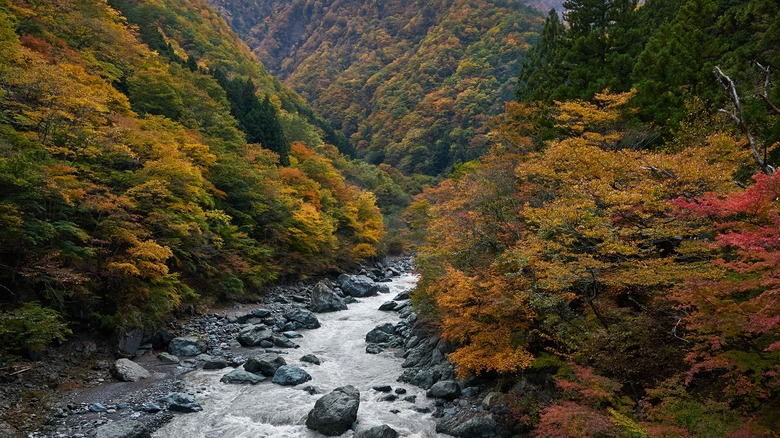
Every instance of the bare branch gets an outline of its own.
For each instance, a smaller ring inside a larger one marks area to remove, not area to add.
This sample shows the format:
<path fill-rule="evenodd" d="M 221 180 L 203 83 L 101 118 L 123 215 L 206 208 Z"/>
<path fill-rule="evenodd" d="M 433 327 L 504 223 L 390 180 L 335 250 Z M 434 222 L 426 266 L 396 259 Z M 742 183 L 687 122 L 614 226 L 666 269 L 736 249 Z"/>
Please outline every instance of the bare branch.
<path fill-rule="evenodd" d="M 757 62 L 756 64 L 762 72 L 764 72 L 765 77 L 762 91 L 759 95 L 765 103 L 770 111 L 776 114 L 780 115 L 780 108 L 773 104 L 769 98 L 768 92 L 771 84 L 770 79 L 770 67 L 768 66 L 765 67 L 761 64 Z"/>
<path fill-rule="evenodd" d="M 726 91 L 735 108 L 734 112 L 730 112 L 724 109 L 719 110 L 731 116 L 747 140 L 752 152 L 753 157 L 759 168 L 765 173 L 770 174 L 774 173 L 774 168 L 766 162 L 766 151 L 761 151 L 749 129 L 745 118 L 740 99 L 733 80 L 728 76 L 717 66 L 713 70 L 713 72 L 721 83 Z"/>

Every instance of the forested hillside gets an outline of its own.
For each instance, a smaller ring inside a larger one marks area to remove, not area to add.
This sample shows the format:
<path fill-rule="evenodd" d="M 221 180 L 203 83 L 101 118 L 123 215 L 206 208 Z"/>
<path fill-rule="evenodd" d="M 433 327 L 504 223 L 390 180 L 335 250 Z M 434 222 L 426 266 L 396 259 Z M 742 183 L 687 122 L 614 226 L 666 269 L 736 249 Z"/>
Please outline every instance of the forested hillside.
<path fill-rule="evenodd" d="M 514 82 L 525 52 L 536 39 L 542 23 L 540 15 L 519 1 L 490 0 L 380 1 L 333 0 L 326 1 L 296 0 L 291 2 L 211 0 L 273 73 L 311 102 L 312 106 L 343 132 L 358 155 L 371 163 L 387 163 L 408 174 L 440 175 L 452 169 L 454 165 L 480 156 L 488 149 L 487 126 L 490 117 L 501 112 L 504 103 L 513 97 Z"/>
<path fill-rule="evenodd" d="M 158 2 L 69 0 L 49 1 L 0 1 L 0 286 L 0 343 L 4 352 L 40 351 L 49 340 L 66 335 L 69 327 L 79 329 L 99 324 L 109 331 L 155 323 L 182 302 L 199 296 L 225 298 L 258 291 L 276 278 L 305 276 L 352 264 L 378 254 L 385 230 L 374 195 L 346 181 L 364 181 L 382 194 L 400 190 L 388 173 L 347 160 L 324 141 L 334 132 L 299 96 L 272 78 L 213 10 L 200 0 L 167 0 Z"/>
<path fill-rule="evenodd" d="M 422 276 L 416 297 L 418 308 L 425 309 L 456 349 L 451 357 L 463 377 L 481 376 L 500 383 L 503 400 L 515 407 L 502 418 L 515 429 L 547 437 L 580 436 L 774 436 L 780 428 L 780 307 L 778 283 L 780 195 L 777 152 L 780 138 L 780 90 L 778 86 L 780 10 L 776 1 L 686 0 L 682 1 L 567 0 L 564 25 L 556 13 L 549 14 L 539 43 L 530 51 L 518 79 L 517 102 L 509 103 L 490 134 L 498 143 L 485 157 L 462 166 L 448 179 L 419 195 L 407 212 L 407 219 L 423 240 L 417 260 Z"/>

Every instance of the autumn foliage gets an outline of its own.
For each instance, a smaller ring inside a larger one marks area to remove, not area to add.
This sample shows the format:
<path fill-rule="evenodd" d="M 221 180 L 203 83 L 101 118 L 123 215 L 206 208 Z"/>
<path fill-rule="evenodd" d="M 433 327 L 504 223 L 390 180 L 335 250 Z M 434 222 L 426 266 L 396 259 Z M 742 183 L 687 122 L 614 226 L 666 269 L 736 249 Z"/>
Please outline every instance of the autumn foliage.
<path fill-rule="evenodd" d="M 42 314 L 64 315 L 87 326 L 98 325 L 110 330 L 155 324 L 183 302 L 199 296 L 236 297 L 247 292 L 260 293 L 269 282 L 282 277 L 303 277 L 377 256 L 384 236 L 383 221 L 372 194 L 347 181 L 342 172 L 354 166 L 336 154 L 324 143 L 319 126 L 302 99 L 270 77 L 210 7 L 199 1 L 142 2 L 65 0 L 56 2 L 20 1 L 5 2 L 0 8 L 0 278 L 3 310 L 11 311 L 27 300 L 40 302 Z M 249 101 L 248 115 L 235 110 L 240 98 Z"/>
<path fill-rule="evenodd" d="M 759 174 L 748 188 L 740 191 L 731 175 L 749 160 L 746 149 L 727 132 L 712 131 L 695 145 L 668 151 L 650 151 L 635 147 L 639 141 L 631 121 L 630 93 L 599 94 L 591 101 L 559 101 L 548 111 L 558 138 L 541 144 L 533 107 L 517 109 L 496 132 L 504 142 L 483 159 L 463 166 L 449 179 L 419 195 L 406 214 L 408 222 L 426 237 L 418 258 L 422 276 L 415 300 L 438 320 L 444 336 L 456 349 L 450 356 L 462 376 L 487 374 L 518 375 L 553 369 L 559 399 L 539 410 L 537 436 L 648 436 L 649 430 L 708 436 L 712 430 L 736 430 L 740 413 L 747 419 L 764 400 L 776 400 L 778 371 L 777 230 L 778 177 Z M 691 420 L 709 422 L 710 432 L 695 431 Z M 676 417 L 681 406 L 689 406 L 691 418 Z M 551 353 L 561 361 L 551 367 L 544 364 Z M 736 411 L 712 409 L 722 402 Z M 745 420 L 749 430 L 765 428 Z M 638 417 L 636 405 L 646 406 Z"/>

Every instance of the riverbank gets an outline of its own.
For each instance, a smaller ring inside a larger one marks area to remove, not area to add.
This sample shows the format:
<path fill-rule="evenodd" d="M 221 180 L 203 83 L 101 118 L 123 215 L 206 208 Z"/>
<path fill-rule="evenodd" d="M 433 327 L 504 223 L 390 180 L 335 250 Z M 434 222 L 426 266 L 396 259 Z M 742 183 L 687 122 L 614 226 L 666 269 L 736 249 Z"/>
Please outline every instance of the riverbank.
<path fill-rule="evenodd" d="M 185 358 L 178 364 L 164 364 L 156 357 L 161 350 L 155 350 L 152 342 L 141 342 L 132 359 L 150 372 L 150 377 L 136 382 L 120 382 L 111 374 L 111 367 L 115 360 L 116 343 L 82 335 L 51 351 L 42 360 L 35 362 L 20 362 L 7 366 L 0 376 L 3 382 L 0 388 L 0 436 L 19 437 L 81 437 L 101 426 L 119 419 L 132 418 L 153 430 L 168 422 L 175 414 L 165 410 L 143 409 L 168 394 L 182 390 L 181 379 L 188 373 L 203 366 L 205 357 Z M 222 307 L 209 309 L 207 314 L 198 314 L 197 309 L 190 315 L 165 328 L 169 336 L 182 336 L 195 335 L 202 339 L 208 352 L 213 356 L 223 357 L 225 362 L 241 360 L 246 348 L 235 344 L 235 338 L 243 324 L 237 319 L 254 309 L 263 308 L 271 312 L 269 317 L 282 321 L 288 312 L 308 306 L 314 282 L 272 287 L 258 302 L 250 304 L 232 304 Z M 360 273 L 380 282 L 388 277 L 411 271 L 411 260 L 405 258 L 386 261 L 363 268 Z"/>

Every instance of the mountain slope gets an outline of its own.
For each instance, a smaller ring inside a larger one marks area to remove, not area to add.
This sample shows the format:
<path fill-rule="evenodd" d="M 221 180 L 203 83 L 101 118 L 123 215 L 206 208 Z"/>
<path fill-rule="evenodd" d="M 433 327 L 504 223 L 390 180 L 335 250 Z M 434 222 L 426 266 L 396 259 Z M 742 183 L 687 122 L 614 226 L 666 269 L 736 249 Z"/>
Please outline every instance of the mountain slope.
<path fill-rule="evenodd" d="M 246 292 L 259 292 L 269 281 L 284 276 L 304 276 L 349 264 L 376 254 L 384 232 L 374 195 L 346 181 L 369 175 L 391 186 L 377 169 L 358 170 L 324 142 L 327 125 L 293 92 L 271 77 L 215 12 L 202 0 L 112 1 L 64 0 L 55 2 L 15 0 L 0 3 L 0 244 L 0 283 L 5 291 L 0 298 L 0 353 L 39 349 L 63 331 L 50 329 L 29 345 L 20 332 L 4 322 L 43 318 L 58 327 L 50 309 L 87 327 L 98 322 L 104 329 L 136 327 L 154 323 L 183 301 L 198 297 L 234 297 Z"/>
<path fill-rule="evenodd" d="M 323 1 L 301 0 L 287 2 L 211 0 L 265 63 L 269 70 L 310 101 L 312 105 L 346 135 L 361 156 L 374 163 L 387 162 L 408 173 L 439 174 L 484 152 L 488 147 L 486 121 L 503 109 L 503 103 L 513 97 L 513 84 L 525 52 L 535 39 L 542 24 L 539 14 L 520 2 L 499 0 L 374 1 L 336 0 Z"/>

